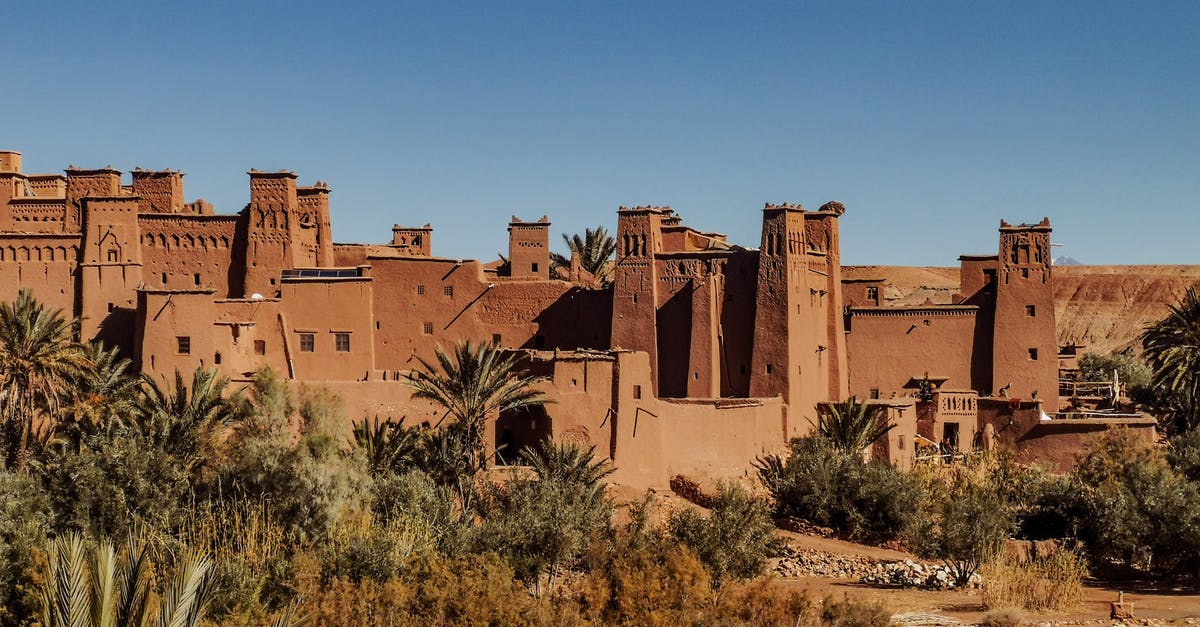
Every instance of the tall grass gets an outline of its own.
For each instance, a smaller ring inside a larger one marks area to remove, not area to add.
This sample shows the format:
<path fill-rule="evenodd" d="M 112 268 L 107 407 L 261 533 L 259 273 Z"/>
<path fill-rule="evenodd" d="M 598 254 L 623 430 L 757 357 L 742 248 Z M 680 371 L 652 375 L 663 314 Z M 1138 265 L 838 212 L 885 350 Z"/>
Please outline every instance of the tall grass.
<path fill-rule="evenodd" d="M 1016 608 L 1034 611 L 1064 609 L 1080 601 L 1082 597 L 1082 583 L 1087 574 L 1085 562 L 1082 556 L 1071 549 L 1059 548 L 1046 555 L 1025 561 L 1009 556 L 1002 556 L 984 568 L 982 600 L 987 609 Z"/>

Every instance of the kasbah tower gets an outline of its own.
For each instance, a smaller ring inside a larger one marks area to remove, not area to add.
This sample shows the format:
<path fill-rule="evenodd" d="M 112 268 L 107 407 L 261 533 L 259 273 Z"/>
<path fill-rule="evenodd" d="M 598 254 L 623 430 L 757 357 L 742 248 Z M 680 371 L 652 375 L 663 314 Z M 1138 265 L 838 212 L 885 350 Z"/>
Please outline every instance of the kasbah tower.
<path fill-rule="evenodd" d="M 437 422 L 439 409 L 412 397 L 404 377 L 439 347 L 465 341 L 493 343 L 522 354 L 553 403 L 534 411 L 496 416 L 488 422 L 488 445 L 510 452 L 547 437 L 594 446 L 617 470 L 613 480 L 637 487 L 663 487 L 674 474 L 707 479 L 743 476 L 757 455 L 785 450 L 789 439 L 813 430 L 821 406 L 852 396 L 885 406 L 898 427 L 871 452 L 900 466 L 912 464 L 916 438 L 953 439 L 956 446 L 1012 447 L 1020 457 L 1066 466 L 1083 441 L 1122 424 L 1152 438 L 1152 421 L 1137 417 L 1099 421 L 1060 420 L 1049 221 L 1015 226 L 1001 221 L 998 255 L 961 256 L 961 295 L 950 303 L 898 308 L 881 302 L 882 280 L 842 280 L 838 227 L 847 209 L 833 201 L 814 211 L 793 203 L 765 204 L 757 249 L 730 243 L 722 233 L 691 228 L 670 206 L 619 207 L 612 284 L 603 285 L 574 262 L 568 270 L 550 267 L 551 218 L 508 220 L 509 254 L 505 263 L 436 257 L 431 226 L 393 226 L 388 244 L 334 243 L 329 188 L 324 182 L 302 187 L 295 172 L 249 170 L 249 202 L 235 214 L 219 214 L 207 201 L 186 201 L 182 171 L 68 167 L 61 173 L 25 174 L 20 152 L 0 150 L 0 297 L 10 301 L 24 288 L 50 306 L 83 318 L 81 338 L 118 346 L 145 375 L 162 379 L 203 366 L 247 384 L 265 366 L 292 382 L 326 386 L 345 400 L 349 419 L 378 416 Z"/>

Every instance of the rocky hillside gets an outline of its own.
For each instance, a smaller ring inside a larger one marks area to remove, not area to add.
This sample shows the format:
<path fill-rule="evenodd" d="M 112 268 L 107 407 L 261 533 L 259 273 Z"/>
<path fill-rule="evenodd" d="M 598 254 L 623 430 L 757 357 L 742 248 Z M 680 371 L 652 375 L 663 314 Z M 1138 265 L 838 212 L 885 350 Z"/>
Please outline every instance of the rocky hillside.
<path fill-rule="evenodd" d="M 1200 265 L 1117 266 L 1071 265 L 1055 267 L 1055 294 L 1059 344 L 1075 342 L 1085 345 L 1089 352 L 1111 352 L 1135 345 L 1139 334 L 1145 325 L 1164 316 L 1169 305 L 1175 303 L 1187 288 L 1200 284 Z M 884 292 L 889 305 L 917 305 L 929 301 L 940 304 L 950 304 L 958 288 L 958 268 L 874 266 L 847 266 L 842 270 L 845 278 L 886 278 L 891 288 Z"/>

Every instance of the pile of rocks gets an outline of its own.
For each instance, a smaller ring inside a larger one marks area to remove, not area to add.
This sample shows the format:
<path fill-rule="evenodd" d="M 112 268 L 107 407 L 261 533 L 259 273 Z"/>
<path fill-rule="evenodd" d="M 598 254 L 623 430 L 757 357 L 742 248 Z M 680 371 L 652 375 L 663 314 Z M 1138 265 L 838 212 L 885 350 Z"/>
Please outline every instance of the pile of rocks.
<path fill-rule="evenodd" d="M 871 572 L 879 565 L 879 560 L 864 556 L 841 554 L 835 554 L 814 550 L 785 547 L 780 555 L 774 562 L 772 570 L 777 576 L 789 578 L 812 577 L 852 579 L 859 579 Z"/>
<path fill-rule="evenodd" d="M 935 590 L 946 590 L 955 588 L 954 576 L 950 568 L 944 565 L 923 563 L 909 560 L 877 564 L 873 570 L 861 577 L 860 582 L 878 585 L 895 585 Z M 978 588 L 983 580 L 977 572 L 971 577 L 967 587 Z"/>

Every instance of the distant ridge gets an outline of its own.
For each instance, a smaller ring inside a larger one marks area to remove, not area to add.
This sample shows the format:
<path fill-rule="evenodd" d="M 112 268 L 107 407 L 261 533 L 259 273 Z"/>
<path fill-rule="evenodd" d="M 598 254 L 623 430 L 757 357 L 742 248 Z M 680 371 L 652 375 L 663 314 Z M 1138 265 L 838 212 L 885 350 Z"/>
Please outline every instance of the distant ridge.
<path fill-rule="evenodd" d="M 1052 265 L 1056 266 L 1060 266 L 1083 265 L 1082 263 L 1072 257 L 1068 256 L 1060 256 L 1052 260 Z"/>

